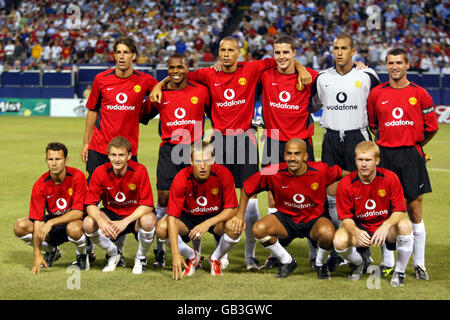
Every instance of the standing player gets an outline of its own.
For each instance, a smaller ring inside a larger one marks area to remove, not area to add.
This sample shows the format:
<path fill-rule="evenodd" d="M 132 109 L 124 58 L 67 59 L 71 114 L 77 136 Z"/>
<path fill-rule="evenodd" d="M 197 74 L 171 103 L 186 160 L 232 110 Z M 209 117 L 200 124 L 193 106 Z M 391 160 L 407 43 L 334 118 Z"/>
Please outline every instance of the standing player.
<path fill-rule="evenodd" d="M 137 46 L 132 38 L 123 37 L 116 40 L 113 47 L 114 58 L 116 63 L 115 68 L 102 72 L 95 77 L 86 106 L 88 110 L 86 118 L 85 132 L 81 154 L 82 161 L 86 163 L 88 184 L 95 169 L 99 166 L 109 162 L 107 151 L 108 144 L 115 136 L 123 136 L 129 140 L 132 146 L 132 159 L 137 162 L 137 157 L 139 133 L 139 121 L 142 114 L 142 105 L 145 97 L 153 88 L 157 81 L 150 75 L 133 69 L 133 63 L 136 59 L 138 54 Z M 126 240 L 124 236 L 119 246 L 123 249 Z M 95 260 L 95 256 L 90 253 L 91 259 Z M 91 246 L 88 251 L 92 250 Z"/>
<path fill-rule="evenodd" d="M 380 146 L 381 160 L 380 166 L 395 172 L 401 181 L 406 201 L 408 215 L 413 225 L 414 243 L 413 250 L 414 256 L 413 260 L 417 279 L 429 280 L 425 267 L 425 241 L 426 235 L 424 223 L 422 217 L 422 204 L 423 194 L 431 192 L 431 186 L 425 163 L 423 148 L 433 137 L 438 129 L 438 123 L 432 99 L 426 90 L 407 79 L 407 71 L 409 67 L 409 57 L 405 49 L 395 48 L 387 52 L 386 59 L 386 65 L 389 75 L 389 81 L 380 85 L 370 93 L 368 104 L 370 127 L 376 138 L 376 142 Z M 384 265 L 392 268 L 393 264 L 386 265 L 386 261 L 382 261 Z"/>
<path fill-rule="evenodd" d="M 354 148 L 360 141 L 372 140 L 368 128 L 367 103 L 369 92 L 380 83 L 379 79 L 375 71 L 369 68 L 358 69 L 354 66 L 353 57 L 356 51 L 353 39 L 350 35 L 343 33 L 334 38 L 332 51 L 335 62 L 335 66 L 319 73 L 313 90 L 317 92 L 317 98 L 322 106 L 323 112 L 320 122 L 321 126 L 325 128 L 325 133 L 323 138 L 321 160 L 331 166 L 337 165 L 348 171 L 352 171 L 356 169 L 354 158 Z M 330 215 L 336 228 L 340 225 L 336 210 L 336 197 L 328 195 L 327 199 L 329 206 Z M 329 263 L 332 272 L 339 262 L 338 254 L 332 253 Z M 370 259 L 370 255 L 365 258 Z"/>
<path fill-rule="evenodd" d="M 405 270 L 412 252 L 413 243 L 412 228 L 411 222 L 407 218 L 402 186 L 399 179 L 392 171 L 376 167 L 380 162 L 380 149 L 374 142 L 365 141 L 358 144 L 355 150 L 355 159 L 357 170 L 345 177 L 339 182 L 337 190 L 337 202 L 338 216 L 343 225 L 335 232 L 334 243 L 335 250 L 344 258 L 352 263 L 353 269 L 348 279 L 352 281 L 360 280 L 364 265 L 362 256 L 357 252 L 356 247 L 368 248 L 372 245 L 377 247 L 385 244 L 393 250 L 397 247 L 398 256 L 394 274 L 390 284 L 396 287 L 403 286 L 403 280 L 405 276 Z"/>
<path fill-rule="evenodd" d="M 326 260 L 333 246 L 333 240 L 335 229 L 324 208 L 326 200 L 326 188 L 335 188 L 335 181 L 341 178 L 344 173 L 338 166 L 330 167 L 323 162 L 308 162 L 307 144 L 299 138 L 293 138 L 286 143 L 285 150 L 285 164 L 280 164 L 273 175 L 273 169 L 270 165 L 249 178 L 244 184 L 244 189 L 241 195 L 238 214 L 231 222 L 232 230 L 239 234 L 245 225 L 244 218 L 245 209 L 250 195 L 269 190 L 273 192 L 277 212 L 267 215 L 256 223 L 253 228 L 253 233 L 256 239 L 280 261 L 279 272 L 276 276 L 280 278 L 287 277 L 297 266 L 295 259 L 289 254 L 285 248 L 293 239 L 306 237 L 311 240 L 314 245 L 318 247 L 318 253 L 316 258 L 317 274 L 319 279 L 331 279 Z"/>
<path fill-rule="evenodd" d="M 187 59 L 183 54 L 175 53 L 168 59 L 168 67 L 169 81 L 162 91 L 162 98 L 160 103 L 156 102 L 151 104 L 151 109 L 143 120 L 145 124 L 158 113 L 160 114 L 159 131 L 162 141 L 159 151 L 157 170 L 157 179 L 158 201 L 156 208 L 156 216 L 158 220 L 165 216 L 170 187 L 174 178 L 179 171 L 190 164 L 190 158 L 185 159 L 185 155 L 189 155 L 191 144 L 201 141 L 203 135 L 203 131 L 205 107 L 209 107 L 209 93 L 206 87 L 198 83 L 187 80 L 186 76 L 189 70 Z M 165 256 L 164 245 L 158 241 L 158 247 L 155 251 L 154 267 L 163 267 L 165 263 Z M 149 105 L 150 101 L 148 99 L 145 104 Z"/>
<path fill-rule="evenodd" d="M 167 216 L 158 222 L 157 234 L 160 239 L 165 239 L 169 236 L 172 253 L 173 277 L 176 280 L 184 275 L 189 276 L 193 275 L 197 266 L 200 262 L 200 255 L 197 250 L 191 248 L 183 241 L 182 237 L 188 237 L 192 239 L 201 239 L 206 232 L 212 233 L 214 237 L 220 239 L 217 247 L 208 260 L 212 275 L 221 275 L 223 267 L 220 259 L 240 240 L 240 236 L 231 232 L 228 221 L 235 216 L 238 204 L 232 175 L 226 167 L 215 163 L 214 152 L 214 147 L 210 144 L 203 142 L 201 146 L 194 145 L 191 154 L 191 166 L 183 169 L 176 175 L 170 190 L 169 203 L 167 209 Z M 185 262 L 182 256 L 187 257 Z M 183 265 L 185 269 L 182 273 Z"/>
<path fill-rule="evenodd" d="M 155 230 L 156 218 L 153 212 L 153 197 L 149 178 L 146 167 L 131 160 L 132 146 L 126 138 L 120 136 L 111 140 L 107 149 L 110 162 L 97 168 L 92 176 L 85 202 L 86 210 L 88 214 L 83 223 L 83 229 L 92 242 L 106 251 L 104 272 L 114 271 L 121 257 L 121 253 L 114 241 L 124 235 L 132 232 L 140 244 L 136 255 L 133 273 L 140 274 L 146 272 L 147 253 L 153 241 Z M 104 207 L 100 209 L 98 205 L 102 200 Z"/>
<path fill-rule="evenodd" d="M 77 254 L 76 265 L 82 270 L 89 270 L 89 262 L 86 252 L 86 238 L 83 232 L 82 223 L 84 204 L 86 193 L 86 182 L 84 174 L 77 169 L 67 166 L 68 160 L 68 151 L 65 145 L 54 141 L 46 146 L 46 161 L 49 171 L 43 174 L 34 184 L 31 197 L 29 217 L 20 219 L 15 222 L 14 231 L 17 237 L 26 243 L 34 247 L 34 259 L 32 273 L 39 273 L 42 265 L 47 268 L 52 266 L 54 262 L 61 257 L 61 252 L 58 246 L 65 242 L 69 241 L 75 244 Z M 43 258 L 41 254 L 41 249 L 46 252 Z"/>

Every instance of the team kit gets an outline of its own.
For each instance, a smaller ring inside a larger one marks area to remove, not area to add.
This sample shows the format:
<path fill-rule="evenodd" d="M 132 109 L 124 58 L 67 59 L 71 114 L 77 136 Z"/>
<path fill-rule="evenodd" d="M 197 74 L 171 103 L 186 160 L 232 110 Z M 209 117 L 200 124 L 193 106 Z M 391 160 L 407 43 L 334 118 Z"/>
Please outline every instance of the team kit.
<path fill-rule="evenodd" d="M 211 275 L 220 276 L 229 265 L 228 252 L 245 236 L 244 269 L 250 271 L 275 269 L 275 278 L 286 278 L 297 268 L 297 262 L 289 251 L 289 244 L 296 238 L 306 238 L 309 249 L 309 264 L 319 280 L 330 280 L 332 272 L 340 265 L 350 265 L 348 281 L 359 281 L 374 263 L 370 248 L 381 248 L 382 260 L 378 267 L 394 287 L 404 286 L 406 268 L 412 256 L 416 279 L 429 280 L 425 265 L 426 232 L 422 214 L 423 194 L 432 192 L 423 147 L 439 130 L 432 99 L 425 89 L 408 80 L 409 57 L 405 50 L 396 47 L 387 53 L 385 61 L 390 81 L 381 84 L 375 71 L 352 60 L 357 48 L 351 36 L 344 33 L 334 38 L 332 50 L 335 66 L 320 72 L 304 66 L 296 60 L 296 44 L 293 38 L 281 35 L 273 42 L 273 58 L 240 62 L 240 43 L 235 39 L 227 36 L 220 41 L 217 61 L 213 66 L 190 71 L 186 57 L 178 52 L 170 56 L 167 65 L 168 77 L 159 82 L 150 75 L 134 69 L 133 64 L 138 55 L 136 45 L 130 37 L 117 38 L 113 48 L 116 66 L 96 75 L 86 106 L 87 112 L 81 157 L 86 166 L 86 173 L 68 165 L 68 149 L 62 142 L 49 142 L 45 149 L 48 171 L 41 175 L 32 188 L 29 215 L 15 221 L 14 232 L 18 239 L 33 247 L 33 274 L 52 266 L 61 256 L 60 245 L 69 241 L 75 245 L 76 261 L 72 264 L 89 271 L 101 249 L 106 252 L 102 272 L 112 272 L 118 267 L 125 267 L 124 249 L 128 234 L 133 234 L 138 244 L 132 274 L 142 274 L 147 271 L 149 250 L 155 242 L 153 268 L 163 268 L 166 264 L 166 249 L 171 251 L 173 280 L 193 276 L 202 265 L 202 239 L 206 233 L 212 233 L 216 246 L 207 260 Z M 158 134 L 161 140 L 156 171 L 157 198 L 155 202 L 147 167 L 138 162 L 139 124 L 146 124 L 159 114 Z M 325 130 L 320 161 L 315 160 L 312 138 L 314 134 L 313 113 L 322 109 L 320 124 Z M 257 194 L 268 192 L 267 214 L 260 216 Z M 257 245 L 267 249 L 267 260 L 261 265 L 254 255 Z M 254 117 L 256 96 L 262 97 L 262 119 Z M 211 122 L 213 133 L 205 142 L 204 127 L 207 117 Z M 258 139 L 264 144 L 260 161 Z M 255 134 L 258 126 L 262 127 L 261 139 Z"/>

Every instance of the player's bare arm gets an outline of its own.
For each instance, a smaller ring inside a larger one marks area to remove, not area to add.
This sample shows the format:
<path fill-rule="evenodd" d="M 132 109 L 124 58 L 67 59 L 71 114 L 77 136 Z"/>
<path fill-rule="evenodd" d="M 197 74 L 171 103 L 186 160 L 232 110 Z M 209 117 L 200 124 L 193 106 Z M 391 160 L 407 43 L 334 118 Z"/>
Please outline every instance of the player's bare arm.
<path fill-rule="evenodd" d="M 326 192 L 327 194 L 332 196 L 336 196 L 337 191 L 337 187 L 340 180 L 338 180 L 333 183 L 327 186 L 326 188 Z M 350 172 L 346 170 L 342 169 L 342 173 L 341 178 L 342 178 L 347 175 L 351 173 Z"/>
<path fill-rule="evenodd" d="M 225 209 L 219 214 L 207 220 L 196 226 L 190 231 L 189 236 L 190 239 L 200 239 L 207 231 L 208 233 L 209 228 L 223 222 L 227 221 L 236 215 L 237 211 L 237 208 L 228 208 L 226 209 Z"/>
<path fill-rule="evenodd" d="M 155 102 L 159 103 L 161 102 L 162 94 L 162 88 L 167 85 L 167 84 L 170 80 L 170 78 L 169 76 L 165 78 L 162 81 L 155 85 L 151 92 L 149 96 L 151 102 Z"/>
<path fill-rule="evenodd" d="M 168 226 L 168 230 L 170 245 L 172 253 L 173 278 L 175 280 L 182 279 L 183 275 L 183 267 L 187 269 L 187 266 L 184 259 L 180 253 L 178 247 L 178 238 L 179 230 L 178 225 L 179 219 L 173 216 L 168 215 L 167 220 Z"/>
<path fill-rule="evenodd" d="M 436 135 L 437 131 L 431 131 L 433 132 L 427 131 L 425 131 L 424 138 L 423 142 L 421 144 L 422 148 L 424 146 Z"/>
<path fill-rule="evenodd" d="M 294 60 L 294 62 L 295 68 L 298 74 L 298 81 L 300 88 L 311 83 L 312 83 L 312 76 L 301 63 L 296 60 Z"/>
<path fill-rule="evenodd" d="M 397 225 L 401 220 L 406 218 L 406 212 L 393 212 L 389 218 L 385 221 L 383 223 L 374 233 L 371 240 L 372 244 L 376 247 L 380 246 L 379 247 L 383 246 L 388 236 L 390 230 L 392 226 Z"/>
<path fill-rule="evenodd" d="M 245 213 L 249 199 L 250 198 L 243 188 L 242 190 L 241 188 L 241 195 L 238 210 L 237 209 L 237 214 L 231 219 L 230 224 L 232 231 L 236 234 L 240 234 L 245 230 L 246 224 L 244 218 Z"/>
<path fill-rule="evenodd" d="M 85 133 L 84 135 L 83 144 L 81 152 L 81 158 L 84 163 L 86 163 L 88 159 L 88 148 L 90 140 L 91 139 L 94 128 L 95 123 L 97 119 L 98 113 L 97 111 L 89 110 L 88 111 L 86 117 Z"/>
<path fill-rule="evenodd" d="M 34 224 L 33 249 L 34 248 L 33 252 L 34 256 L 32 271 L 33 274 L 40 273 L 41 267 L 41 265 L 48 269 L 48 266 L 46 262 L 41 253 L 41 247 L 43 240 L 42 240 L 37 236 L 40 232 L 41 227 L 45 224 L 43 221 L 35 221 Z"/>
<path fill-rule="evenodd" d="M 153 212 L 153 208 L 147 206 L 141 205 L 130 215 L 121 220 L 113 221 L 111 221 L 111 224 L 116 227 L 115 228 L 117 232 L 116 236 L 126 229 L 126 228 L 129 224 L 134 222 L 139 219 L 143 216 L 147 214 L 149 214 Z M 155 224 L 156 222 L 156 217 L 155 219 Z"/>
<path fill-rule="evenodd" d="M 94 205 L 90 205 L 86 207 L 86 211 L 91 218 L 93 219 L 100 229 L 104 235 L 110 238 L 111 239 L 115 239 L 115 236 L 118 234 L 116 230 L 115 231 L 115 227 L 112 223 L 100 210 L 97 206 Z"/>
<path fill-rule="evenodd" d="M 369 234 L 365 231 L 358 228 L 355 223 L 353 219 L 342 219 L 342 224 L 345 229 L 352 234 L 353 238 L 356 239 L 356 246 L 361 247 L 369 247 L 371 244 L 371 238 Z"/>

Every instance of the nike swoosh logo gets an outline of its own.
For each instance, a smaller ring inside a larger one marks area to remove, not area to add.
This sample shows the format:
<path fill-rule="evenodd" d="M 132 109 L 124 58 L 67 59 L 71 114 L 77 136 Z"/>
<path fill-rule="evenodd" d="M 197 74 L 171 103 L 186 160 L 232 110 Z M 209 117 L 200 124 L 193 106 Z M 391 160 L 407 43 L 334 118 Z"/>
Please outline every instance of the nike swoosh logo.
<path fill-rule="evenodd" d="M 220 83 L 214 83 L 214 86 L 219 86 L 223 84 Z"/>
<path fill-rule="evenodd" d="M 381 102 L 382 105 L 383 103 L 383 105 L 389 102 L 389 100 Z"/>
<path fill-rule="evenodd" d="M 272 82 L 272 86 L 273 84 L 274 86 L 279 84 L 277 83 Z"/>
<path fill-rule="evenodd" d="M 46 197 L 48 198 L 47 199 L 51 198 L 55 195 L 50 195 Z"/>
<path fill-rule="evenodd" d="M 355 197 L 355 200 L 358 200 L 362 198 L 362 196 L 358 196 L 360 197 Z"/>
<path fill-rule="evenodd" d="M 425 185 L 423 184 L 419 185 L 419 188 L 421 188 Z"/>
<path fill-rule="evenodd" d="M 283 190 L 284 189 L 290 187 L 288 186 L 281 186 Z"/>
<path fill-rule="evenodd" d="M 114 188 L 115 187 L 108 187 L 105 189 L 110 190 Z"/>
<path fill-rule="evenodd" d="M 106 88 L 107 91 L 113 90 L 115 88 Z"/>
<path fill-rule="evenodd" d="M 165 105 L 171 103 L 169 102 L 171 101 L 167 101 L 162 103 Z"/>

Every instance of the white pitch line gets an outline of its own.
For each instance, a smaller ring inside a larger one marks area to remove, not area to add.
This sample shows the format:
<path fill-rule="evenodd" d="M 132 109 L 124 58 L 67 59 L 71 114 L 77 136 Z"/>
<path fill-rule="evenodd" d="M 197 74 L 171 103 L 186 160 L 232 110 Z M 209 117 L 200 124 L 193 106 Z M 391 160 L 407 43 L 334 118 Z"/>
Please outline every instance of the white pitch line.
<path fill-rule="evenodd" d="M 428 168 L 428 170 L 433 171 L 446 172 L 450 172 L 450 169 L 434 168 Z"/>

